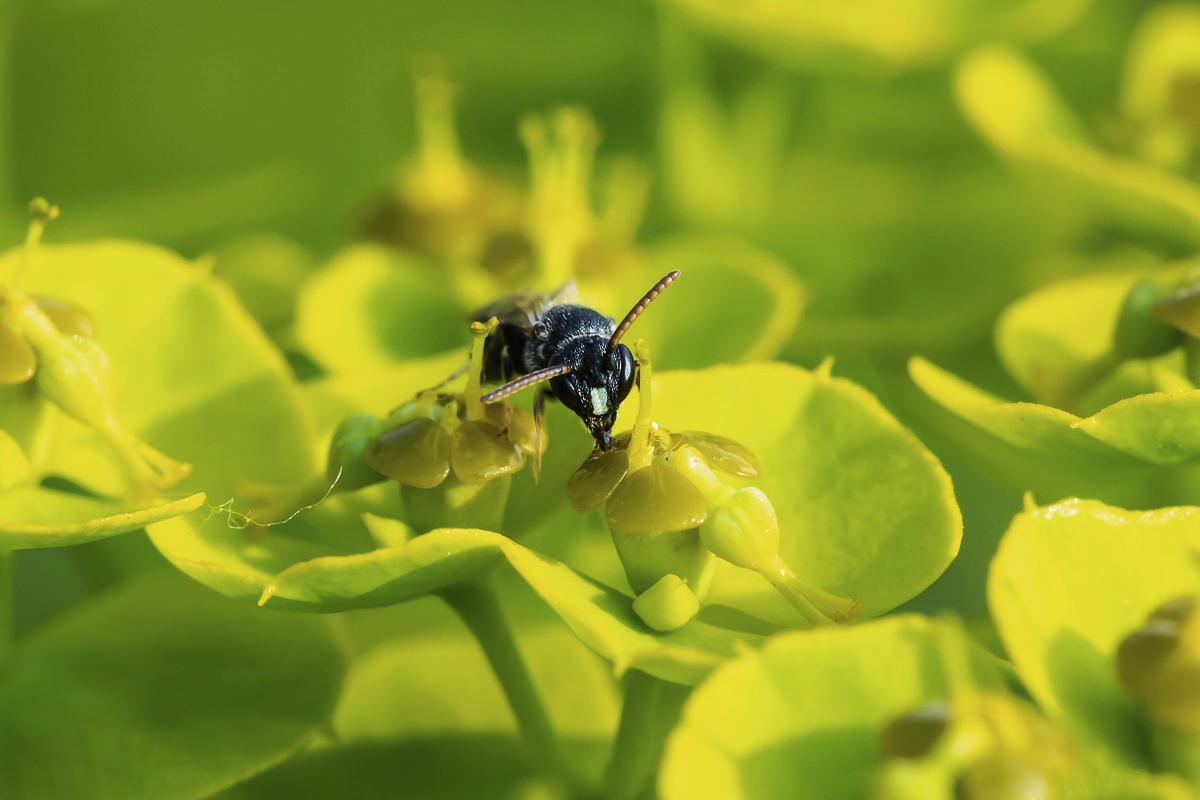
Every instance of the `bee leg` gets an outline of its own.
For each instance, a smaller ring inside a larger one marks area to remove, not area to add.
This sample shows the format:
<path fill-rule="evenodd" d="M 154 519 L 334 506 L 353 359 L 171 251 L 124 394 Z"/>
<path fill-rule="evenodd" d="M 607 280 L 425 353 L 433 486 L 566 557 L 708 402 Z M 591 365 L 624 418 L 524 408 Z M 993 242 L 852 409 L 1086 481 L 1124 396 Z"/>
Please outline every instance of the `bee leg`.
<path fill-rule="evenodd" d="M 536 394 L 533 405 L 534 435 L 534 450 L 531 468 L 535 483 L 537 483 L 540 470 L 541 456 L 543 448 L 542 443 L 542 421 L 544 413 L 546 393 L 543 389 L 539 389 Z"/>

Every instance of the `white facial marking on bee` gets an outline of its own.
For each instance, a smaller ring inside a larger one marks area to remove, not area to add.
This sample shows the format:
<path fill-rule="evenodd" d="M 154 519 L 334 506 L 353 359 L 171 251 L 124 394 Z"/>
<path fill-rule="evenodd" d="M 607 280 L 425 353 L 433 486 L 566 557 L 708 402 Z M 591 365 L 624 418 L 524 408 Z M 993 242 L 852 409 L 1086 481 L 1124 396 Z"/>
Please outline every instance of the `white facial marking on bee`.
<path fill-rule="evenodd" d="M 602 415 L 608 410 L 607 393 L 605 389 L 601 388 L 593 388 L 590 390 L 591 396 L 592 408 L 594 415 Z"/>

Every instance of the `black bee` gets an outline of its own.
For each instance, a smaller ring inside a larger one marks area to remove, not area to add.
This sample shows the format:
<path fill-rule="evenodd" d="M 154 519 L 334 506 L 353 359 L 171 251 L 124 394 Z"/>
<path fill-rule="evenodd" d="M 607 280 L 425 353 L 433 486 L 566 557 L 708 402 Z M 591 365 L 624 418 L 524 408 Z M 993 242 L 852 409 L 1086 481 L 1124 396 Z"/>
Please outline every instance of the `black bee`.
<path fill-rule="evenodd" d="M 603 453 L 611 449 L 611 433 L 619 407 L 635 384 L 636 363 L 630 349 L 619 340 L 645 308 L 681 273 L 675 269 L 659 281 L 633 308 L 618 326 L 614 319 L 584 306 L 564 302 L 575 288 L 571 282 L 552 295 L 530 293 L 507 296 L 475 312 L 471 319 L 482 322 L 496 316 L 500 324 L 484 343 L 483 381 L 505 381 L 504 385 L 481 398 L 484 403 L 493 403 L 529 386 L 547 381 L 550 395 L 580 417 Z M 535 419 L 540 417 L 547 391 L 541 389 L 534 403 Z"/>

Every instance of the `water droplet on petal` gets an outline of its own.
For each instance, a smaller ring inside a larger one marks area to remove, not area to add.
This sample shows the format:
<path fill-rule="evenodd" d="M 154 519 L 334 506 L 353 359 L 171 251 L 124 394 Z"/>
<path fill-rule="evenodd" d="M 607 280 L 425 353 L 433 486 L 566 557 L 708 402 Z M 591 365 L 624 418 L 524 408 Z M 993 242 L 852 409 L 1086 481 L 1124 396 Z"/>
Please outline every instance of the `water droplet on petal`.
<path fill-rule="evenodd" d="M 397 482 L 420 488 L 432 488 L 441 484 L 450 473 L 450 437 L 442 427 L 431 419 L 419 419 L 386 431 L 370 445 L 365 456 L 367 464 L 380 473 Z"/>
<path fill-rule="evenodd" d="M 707 502 L 702 494 L 684 475 L 666 465 L 654 464 L 627 476 L 612 493 L 607 504 L 607 519 L 611 531 L 617 533 L 667 532 L 685 530 L 699 526 L 707 516 Z"/>
<path fill-rule="evenodd" d="M 464 484 L 473 485 L 485 483 L 501 475 L 517 471 L 524 465 L 524 452 L 502 435 L 499 428 L 487 422 L 479 421 L 469 421 L 461 424 L 454 432 L 450 443 L 451 464 L 456 475 Z"/>
<path fill-rule="evenodd" d="M 710 467 L 740 478 L 752 479 L 760 476 L 760 465 L 758 459 L 748 448 L 727 437 L 700 432 L 685 432 L 680 435 L 683 443 L 689 444 L 703 457 Z"/>

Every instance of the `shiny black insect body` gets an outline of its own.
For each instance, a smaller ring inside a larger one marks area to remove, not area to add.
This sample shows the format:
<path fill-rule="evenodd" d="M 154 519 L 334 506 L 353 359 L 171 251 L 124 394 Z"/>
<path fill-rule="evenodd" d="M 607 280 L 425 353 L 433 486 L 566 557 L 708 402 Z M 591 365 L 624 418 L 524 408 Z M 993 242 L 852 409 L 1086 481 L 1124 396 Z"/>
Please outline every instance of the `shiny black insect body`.
<path fill-rule="evenodd" d="M 500 324 L 485 342 L 483 372 L 484 381 L 505 381 L 504 385 L 481 398 L 486 403 L 496 402 L 528 386 L 548 382 L 548 394 L 579 416 L 603 452 L 611 448 L 611 433 L 619 407 L 635 384 L 636 363 L 630 349 L 619 340 L 645 307 L 681 274 L 676 269 L 663 278 L 640 300 L 618 326 L 614 319 L 587 307 L 565 302 L 575 287 L 570 283 L 556 294 L 520 294 L 506 297 L 477 311 L 471 318 L 481 322 L 496 316 Z M 547 390 L 541 389 L 534 403 L 535 417 L 539 418 Z"/>

